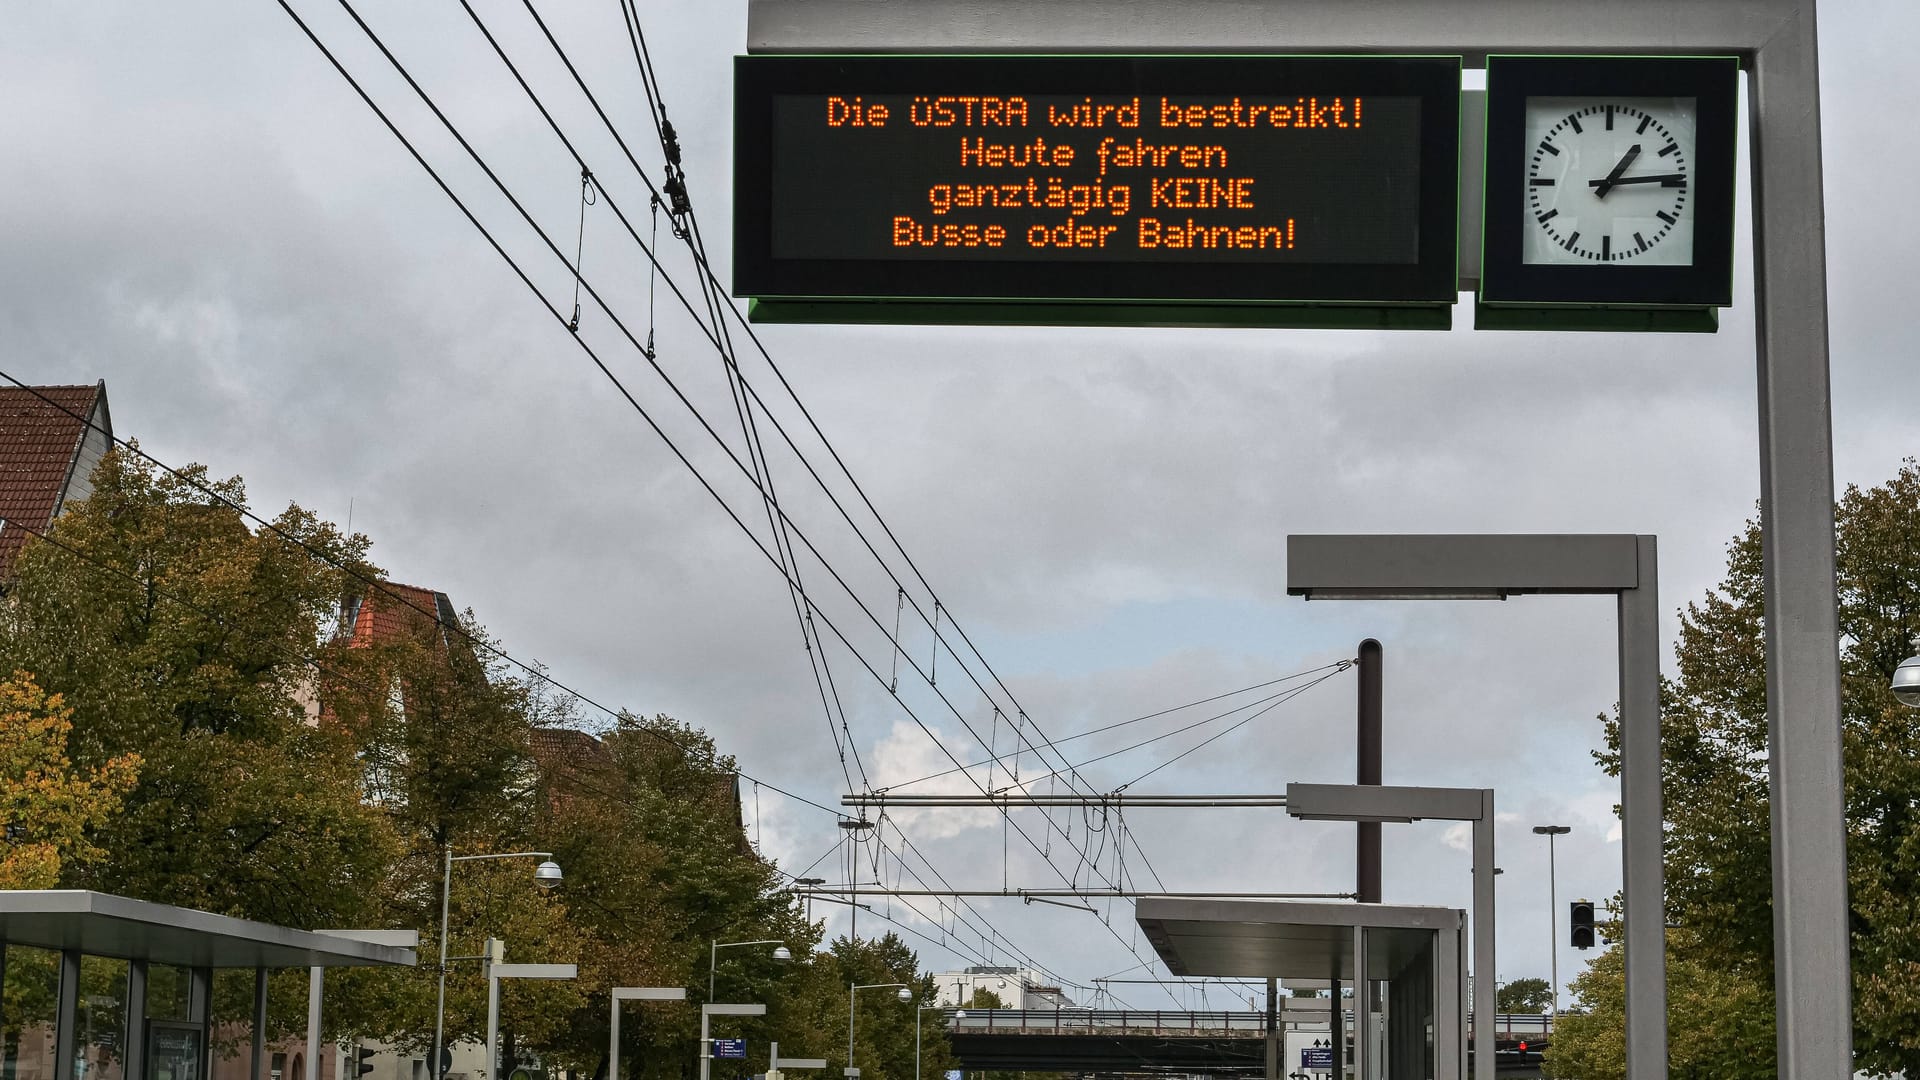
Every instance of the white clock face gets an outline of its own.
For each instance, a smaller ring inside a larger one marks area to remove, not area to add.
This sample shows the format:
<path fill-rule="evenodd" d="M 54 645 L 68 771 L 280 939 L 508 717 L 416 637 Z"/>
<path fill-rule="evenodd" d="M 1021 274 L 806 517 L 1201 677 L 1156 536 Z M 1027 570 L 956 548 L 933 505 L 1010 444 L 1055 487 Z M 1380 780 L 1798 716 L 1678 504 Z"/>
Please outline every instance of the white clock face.
<path fill-rule="evenodd" d="M 1696 100 L 1692 98 L 1563 97 L 1526 100 L 1526 217 L 1522 261 L 1527 264 L 1554 264 L 1690 266 L 1693 262 L 1695 201 L 1691 186 L 1696 155 Z"/>

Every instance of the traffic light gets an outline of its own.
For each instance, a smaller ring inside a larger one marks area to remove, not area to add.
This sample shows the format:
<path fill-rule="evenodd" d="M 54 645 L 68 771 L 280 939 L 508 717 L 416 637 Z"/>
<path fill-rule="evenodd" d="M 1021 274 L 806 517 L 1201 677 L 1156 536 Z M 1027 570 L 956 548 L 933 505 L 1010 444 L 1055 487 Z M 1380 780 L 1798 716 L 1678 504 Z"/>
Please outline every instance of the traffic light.
<path fill-rule="evenodd" d="M 355 1068 L 354 1076 L 363 1076 L 375 1070 L 371 1058 L 378 1052 L 373 1048 L 357 1044 L 353 1056 Z"/>
<path fill-rule="evenodd" d="M 1581 949 L 1592 948 L 1596 942 L 1594 903 L 1590 900 L 1582 899 L 1570 902 L 1570 942 L 1573 947 Z"/>

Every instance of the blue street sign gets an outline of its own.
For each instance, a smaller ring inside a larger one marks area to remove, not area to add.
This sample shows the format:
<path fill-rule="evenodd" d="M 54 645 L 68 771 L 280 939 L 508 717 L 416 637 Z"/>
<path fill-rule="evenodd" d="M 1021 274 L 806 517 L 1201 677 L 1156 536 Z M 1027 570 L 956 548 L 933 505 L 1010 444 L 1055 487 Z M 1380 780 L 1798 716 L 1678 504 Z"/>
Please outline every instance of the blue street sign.
<path fill-rule="evenodd" d="M 1301 1068 L 1308 1070 L 1331 1070 L 1333 1066 L 1333 1047 L 1301 1047 Z"/>
<path fill-rule="evenodd" d="M 744 1059 L 746 1055 L 746 1041 L 742 1039 L 716 1039 L 712 1040 L 713 1052 L 712 1056 L 716 1059 Z"/>

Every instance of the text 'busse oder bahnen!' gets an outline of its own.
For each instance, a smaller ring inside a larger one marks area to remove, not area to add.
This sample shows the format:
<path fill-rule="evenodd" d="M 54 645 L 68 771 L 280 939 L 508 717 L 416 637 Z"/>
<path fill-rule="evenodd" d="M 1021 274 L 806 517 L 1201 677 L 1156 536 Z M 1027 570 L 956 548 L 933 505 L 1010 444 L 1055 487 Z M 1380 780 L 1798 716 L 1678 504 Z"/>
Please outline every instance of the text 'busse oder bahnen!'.
<path fill-rule="evenodd" d="M 1001 248 L 1016 245 L 1038 248 L 1105 249 L 1130 244 L 1140 249 L 1292 250 L 1299 238 L 1294 217 L 1263 203 L 1259 176 L 1236 172 L 1229 146 L 1205 140 L 1205 132 L 1249 134 L 1361 130 L 1365 105 L 1361 96 L 1303 96 L 1284 103 L 1249 103 L 1238 97 L 1223 103 L 1195 104 L 1168 97 L 1036 107 L 1020 96 L 916 96 L 905 111 L 857 96 L 825 98 L 824 121 L 832 128 L 978 129 L 982 134 L 961 134 L 952 153 L 953 180 L 930 185 L 917 212 L 893 214 L 885 226 L 896 249 Z M 949 218 L 957 211 L 1064 211 L 1058 223 L 1019 225 Z M 1209 211 L 1207 223 L 1197 222 L 1187 211 Z M 1145 128 L 1166 134 L 1123 134 Z M 1026 137 L 1036 127 L 1051 134 Z M 1010 140 L 1007 129 L 1027 129 Z M 1216 223 L 1223 212 L 1232 223 Z"/>

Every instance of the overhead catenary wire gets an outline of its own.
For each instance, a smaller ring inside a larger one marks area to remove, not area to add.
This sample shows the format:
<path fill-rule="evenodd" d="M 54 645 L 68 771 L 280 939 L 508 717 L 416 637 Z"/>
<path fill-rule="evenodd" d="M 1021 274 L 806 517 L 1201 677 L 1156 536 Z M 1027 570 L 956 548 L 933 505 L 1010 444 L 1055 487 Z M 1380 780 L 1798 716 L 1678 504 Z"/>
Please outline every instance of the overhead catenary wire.
<path fill-rule="evenodd" d="M 460 136 L 457 130 L 451 122 L 437 106 L 433 104 L 430 98 L 409 75 L 398 61 L 377 37 L 371 29 L 355 15 L 355 21 L 368 36 L 374 39 L 382 54 L 402 75 L 413 89 L 431 109 L 436 117 L 455 137 L 470 156 L 474 157 L 476 161 L 513 204 L 515 207 L 528 222 L 542 237 L 546 242 L 550 252 L 564 263 L 566 257 L 546 236 L 545 232 L 532 220 L 518 200 L 513 198 L 510 192 L 506 191 L 505 187 L 491 169 L 487 168 L 484 163 L 466 140 Z M 546 121 L 548 125 L 575 160 L 583 168 L 589 168 L 588 164 L 575 148 L 573 143 L 560 128 L 557 122 L 553 118 L 551 113 L 519 72 L 511 58 L 507 56 L 504 50 L 469 5 L 462 0 L 462 5 L 487 39 L 497 55 L 508 68 L 515 80 L 522 88 Z M 728 514 L 748 535 L 750 540 L 766 555 L 775 562 L 778 569 L 778 559 L 772 556 L 758 538 L 740 519 L 738 515 L 726 501 L 718 493 L 684 454 L 669 440 L 669 445 L 674 447 L 676 454 L 689 469 L 695 471 L 696 476 L 700 477 L 703 485 L 709 492 L 725 509 Z M 812 555 L 821 562 L 838 584 L 844 589 L 866 617 L 878 628 L 883 628 L 872 612 L 859 598 L 857 593 L 852 589 L 832 566 L 807 538 L 805 534 L 796 529 L 795 534 L 800 536 Z M 724 440 L 720 440 L 710 424 L 699 413 L 676 388 L 675 393 L 680 399 L 700 420 L 702 426 L 719 444 L 728 457 L 737 468 L 748 474 L 749 483 L 753 479 L 748 468 L 726 447 Z M 930 687 L 934 689 L 941 701 L 962 725 L 978 741 L 978 733 L 973 731 L 965 718 L 946 696 L 938 691 L 937 687 L 933 686 L 932 674 L 928 671 L 921 671 L 916 663 L 909 659 L 909 664 L 923 680 L 927 681 Z M 593 357 L 596 363 L 608 378 L 613 380 L 627 398 L 630 405 L 642 413 L 649 423 L 664 440 L 666 434 L 660 428 L 658 424 L 652 420 L 632 397 L 599 359 L 597 355 L 592 350 L 588 348 L 589 355 Z M 607 313 L 617 326 L 621 326 L 622 331 L 629 340 L 638 346 L 631 333 L 625 331 L 624 327 L 605 302 L 593 288 L 589 282 L 587 288 L 590 296 L 594 298 L 596 303 Z M 906 709 L 907 713 L 928 737 L 933 740 L 946 756 L 957 765 L 958 762 L 926 725 L 911 709 Z M 829 621 L 830 628 L 834 629 L 835 633 L 854 655 L 860 659 L 863 666 L 865 666 L 872 672 L 871 664 L 857 651 L 843 633 Z M 687 303 L 683 293 L 677 287 L 673 287 L 676 294 L 681 300 L 684 306 L 688 306 L 690 314 L 694 314 L 697 322 L 698 316 L 691 310 L 691 305 Z M 624 216 L 620 212 L 614 200 L 608 195 L 608 206 L 624 221 Z M 574 76 L 577 82 L 581 84 L 584 90 L 584 81 L 579 78 L 577 71 L 568 60 L 567 65 L 569 70 Z M 438 176 L 415 151 L 416 158 L 438 181 Z M 655 370 L 660 373 L 662 378 L 667 380 L 670 387 L 674 386 L 672 381 L 656 363 Z M 716 348 L 723 348 L 720 342 L 709 332 L 709 341 L 714 344 Z M 792 524 L 785 514 L 776 508 L 776 512 L 781 519 L 790 525 Z M 389 122 L 388 127 L 394 131 L 395 135 L 405 141 L 405 137 Z M 1017 824 L 1013 827 L 1022 833 L 1023 837 L 1031 844 L 1031 839 Z M 345 0 L 339 0 L 342 6 L 352 13 L 351 5 Z M 469 219 L 484 232 L 484 227 L 479 225 L 478 221 L 468 212 Z M 557 49 L 559 48 L 557 42 L 548 34 L 549 43 Z M 602 118 L 603 122 L 607 122 L 603 110 L 599 110 L 596 103 L 596 111 Z M 521 272 L 522 279 L 532 288 L 530 280 Z M 496 249 L 504 258 L 508 258 L 495 242 Z M 671 284 L 671 276 L 666 274 L 662 270 L 663 276 L 667 276 Z M 371 100 L 368 100 L 369 105 L 377 110 L 377 106 L 373 106 Z M 937 630 L 937 615 L 933 622 Z M 346 75 L 344 68 L 340 68 L 342 75 Z M 764 499 L 766 493 L 762 488 L 761 493 Z M 633 230 L 629 227 L 629 234 L 633 235 Z M 868 542 L 869 551 L 872 550 L 870 542 Z M 283 7 L 285 6 L 285 0 L 281 0 Z M 792 586 L 791 578 L 788 578 L 790 586 Z M 445 185 L 442 181 L 441 185 L 445 190 Z M 1040 850 L 1036 843 L 1035 850 Z M 977 678 L 974 684 L 979 685 Z M 541 302 L 546 303 L 543 296 Z M 791 438 L 787 439 L 791 446 Z M 624 140 L 621 144 L 624 149 Z M 412 144 L 408 143 L 410 150 Z M 335 66 L 339 68 L 337 61 Z M 1048 824 L 1052 824 L 1050 818 Z M 591 96 L 590 91 L 586 92 Z M 366 97 L 363 91 L 362 96 Z M 632 158 L 629 150 L 629 157 Z M 824 619 L 824 612 L 821 617 Z M 448 191 L 449 196 L 452 192 Z M 635 237 L 637 243 L 637 235 Z"/>
<path fill-rule="evenodd" d="M 302 29 L 322 50 L 340 73 L 353 85 L 355 89 L 366 103 L 376 112 L 392 133 L 406 145 L 408 149 L 413 155 L 418 163 L 422 165 L 442 188 L 444 192 L 452 198 L 470 222 L 486 236 L 490 244 L 495 248 L 496 252 L 506 259 L 525 285 L 539 297 L 540 291 L 527 276 L 524 270 L 520 268 L 516 262 L 501 248 L 499 244 L 472 213 L 470 209 L 466 207 L 464 203 L 457 199 L 432 167 L 424 159 L 412 145 L 410 141 L 393 125 L 390 119 L 386 117 L 385 113 L 377 106 L 353 78 L 332 54 L 318 39 L 313 33 L 291 8 L 282 0 L 282 5 L 295 19 L 300 25 Z M 660 429 L 659 425 L 647 414 L 645 410 L 640 408 L 637 401 L 633 399 L 632 395 L 626 391 L 624 387 L 621 387 L 621 391 L 628 401 L 630 405 L 636 408 L 660 436 L 667 441 L 669 446 L 685 465 L 691 470 L 695 472 L 697 478 L 701 480 L 702 485 L 716 501 L 720 502 L 730 516 L 735 522 L 735 524 L 741 526 L 748 534 L 751 539 L 752 531 L 744 529 L 744 524 L 733 510 L 705 478 L 698 469 L 694 468 L 691 463 L 677 445 L 673 443 L 671 439 L 667 439 L 664 431 Z M 852 653 L 861 660 L 863 666 L 867 667 L 870 674 L 878 674 L 873 672 L 871 666 L 846 637 L 839 627 L 833 625 L 831 620 L 825 618 L 823 613 L 822 619 L 827 622 L 829 626 L 834 632 L 836 637 L 840 639 L 843 645 L 847 646 Z M 583 348 L 586 348 L 590 356 L 593 360 L 609 378 L 610 380 L 614 381 L 616 386 L 620 386 L 619 380 L 613 377 L 611 371 L 607 370 L 604 364 L 590 347 L 586 347 L 583 342 Z M 945 695 L 941 694 L 942 702 L 951 710 L 952 710 L 965 727 L 965 720 L 954 707 L 951 701 L 946 699 Z M 921 719 L 910 710 L 908 710 L 909 715 L 913 718 L 916 724 L 932 738 L 932 734 Z M 1034 844 L 1032 838 L 1021 828 L 1016 823 L 1014 827 L 1030 845 L 1035 846 L 1037 850 L 1041 850 L 1038 845 Z M 603 310 L 607 310 L 605 303 L 592 289 L 590 284 L 586 284 L 590 295 L 595 299 L 596 304 L 600 305 Z M 674 288 L 676 294 L 682 302 L 683 306 L 687 305 L 686 297 L 676 287 L 672 286 L 670 275 L 666 275 L 669 279 L 670 288 Z M 772 554 L 768 550 L 755 539 L 755 545 L 760 548 L 762 554 L 770 557 L 770 561 L 778 561 L 771 558 Z M 546 302 L 543 295 L 541 298 L 544 305 L 548 307 L 550 312 L 557 315 L 557 312 L 554 312 L 551 304 Z M 638 237 L 629 223 L 628 228 L 630 234 L 638 242 Z M 439 114 L 436 108 L 436 113 L 443 123 L 447 123 L 443 114 Z M 864 605 L 861 605 L 864 613 L 872 620 L 872 615 L 870 611 L 865 611 Z M 565 263 L 565 257 L 556 251 L 555 255 Z M 733 458 L 734 463 L 737 467 L 742 464 L 737 458 Z M 501 185 L 503 189 L 503 193 L 508 195 L 509 199 L 512 199 L 511 192 L 504 192 L 504 185 Z M 519 207 L 516 201 L 516 209 L 520 209 L 523 215 L 525 214 L 524 208 Z M 926 672 L 921 672 L 922 677 L 929 677 L 930 673 Z M 533 96 L 530 87 L 526 88 L 530 96 Z M 650 255 L 650 259 L 657 265 L 657 260 Z M 814 557 L 819 557 L 818 551 L 813 551 Z M 360 23 L 363 30 L 366 30 L 365 23 Z M 417 92 L 419 92 L 418 84 L 413 84 Z M 385 53 L 384 47 L 383 52 L 392 60 L 390 53 Z M 832 568 L 830 564 L 825 564 L 831 572 Z M 867 543 L 871 550 L 871 542 L 862 540 Z M 471 153 L 471 147 L 463 147 Z M 484 170 L 485 167 L 484 162 L 479 162 Z M 978 656 L 978 649 L 974 648 L 975 655 Z M 979 658 L 984 664 L 984 657 Z M 1055 826 L 1055 831 L 1060 831 L 1057 826 Z M 565 141 L 564 135 L 561 135 L 563 142 Z M 841 581 L 842 586 L 845 587 L 845 582 Z M 844 508 L 842 508 L 843 516 L 845 513 Z M 839 576 L 835 573 L 836 581 Z M 854 598 L 858 602 L 857 594 Z M 960 633 L 964 636 L 964 631 L 960 631 Z M 631 340 L 631 334 L 628 334 L 629 339 Z M 970 642 L 968 647 L 973 648 Z M 1037 724 L 1034 729 L 1038 731 Z M 809 541 L 809 547 L 811 551 L 811 545 Z M 978 679 L 974 680 L 978 685 Z M 372 31 L 368 30 L 369 36 Z M 552 123 L 550 115 L 549 122 Z M 498 185 L 497 176 L 495 180 Z M 636 341 L 636 347 L 638 347 L 638 342 Z M 357 18 L 355 22 L 360 22 Z M 809 469 L 811 472 L 811 466 L 809 465 Z M 696 313 L 696 322 L 698 317 Z M 804 542 L 804 533 L 802 537 Z M 451 128 L 451 124 L 447 125 Z M 411 85 L 411 79 L 409 81 Z"/>
<path fill-rule="evenodd" d="M 115 444 L 208 495 L 217 501 L 291 543 L 308 557 L 350 574 L 352 569 L 326 557 L 298 538 L 286 533 L 275 524 L 229 498 L 212 486 L 198 481 L 192 476 L 146 452 L 130 440 L 112 437 Z M 4 523 L 28 532 L 40 540 L 99 570 L 112 573 L 144 588 L 151 586 L 124 569 L 107 564 L 40 530 L 36 530 L 17 522 Z M 386 692 L 332 666 L 313 655 L 302 653 L 283 643 L 274 642 L 294 659 L 314 668 L 316 672 L 349 682 L 372 695 L 384 697 Z M 0 371 L 1 378 L 104 435 L 106 431 L 90 418 L 67 407 L 8 373 Z M 777 785 L 754 777 L 732 766 L 722 766 L 735 775 L 813 808 L 839 817 L 837 810 L 805 798 Z M 559 690 L 616 718 L 624 714 L 615 712 L 559 682 L 495 649 L 501 656 L 542 679 Z M 193 611 L 217 625 L 229 625 L 215 613 L 160 586 L 152 586 L 155 595 Z M 706 756 L 708 765 L 721 766 L 717 757 L 686 746 L 650 728 L 638 728 L 641 733 L 668 743 L 692 759 Z M 438 624 L 438 612 L 411 604 L 410 599 L 385 587 L 386 583 L 374 578 L 361 578 L 362 582 L 397 602 L 406 603 L 420 613 L 434 618 Z M 613 798 L 613 793 L 595 787 L 578 776 L 573 780 L 591 792 Z M 996 931 L 975 929 L 983 942 L 995 937 L 1004 942 L 1006 937 Z M 796 879 L 818 866 L 818 858 L 797 876 L 772 866 L 776 872 Z M 910 846 L 911 842 L 895 823 L 895 835 Z M 1044 970 L 1043 966 L 1029 957 L 1022 957 L 1037 970 Z M 919 882 L 919 875 L 910 867 L 904 869 Z M 917 915 L 929 922 L 936 922 L 915 909 Z M 451 632 L 464 633 L 460 627 L 447 627 Z M 983 962 L 985 953 L 972 954 Z M 831 848 L 821 858 L 833 852 Z"/>

